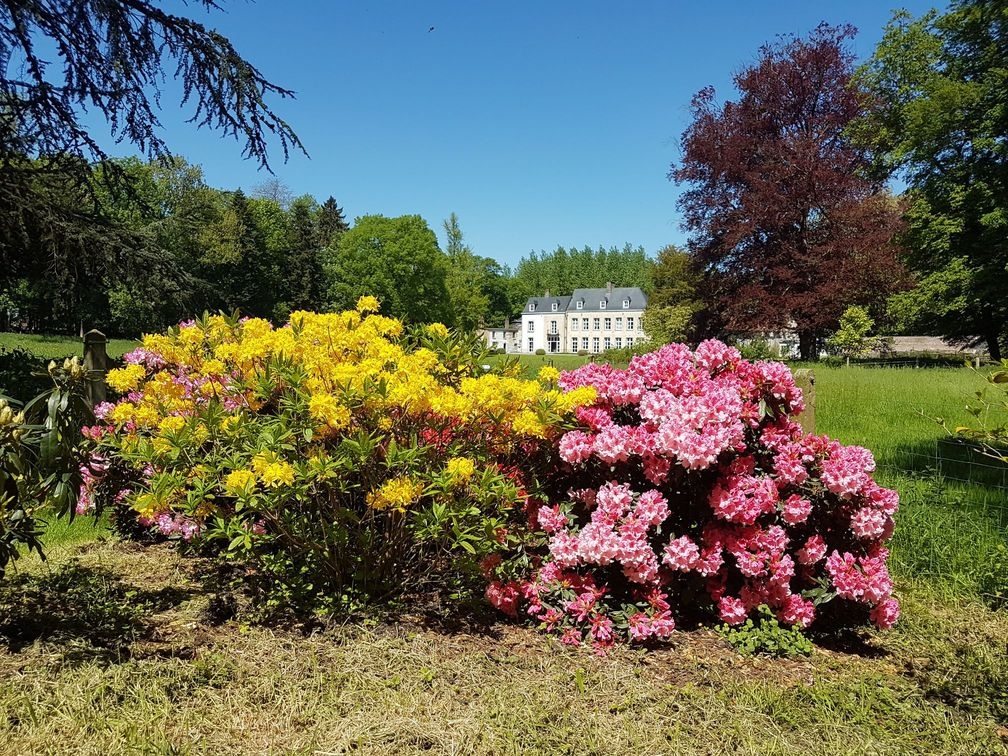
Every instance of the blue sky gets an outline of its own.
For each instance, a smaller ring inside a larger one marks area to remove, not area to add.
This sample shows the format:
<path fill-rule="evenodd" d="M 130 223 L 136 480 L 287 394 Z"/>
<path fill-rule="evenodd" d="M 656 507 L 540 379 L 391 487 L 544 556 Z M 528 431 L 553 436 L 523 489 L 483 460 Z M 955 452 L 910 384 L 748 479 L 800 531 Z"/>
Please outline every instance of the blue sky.
<path fill-rule="evenodd" d="M 542 2 L 315 2 L 300 0 L 225 1 L 225 13 L 207 14 L 173 0 L 165 5 L 218 29 L 272 81 L 296 91 L 296 99 L 273 103 L 303 140 L 311 158 L 274 152 L 272 168 L 295 194 L 312 194 L 320 201 L 333 194 L 351 219 L 362 214 L 421 214 L 444 241 L 442 221 L 454 211 L 472 251 L 512 266 L 532 251 L 564 247 L 642 245 L 651 256 L 666 243 L 685 243 L 676 206 L 678 190 L 666 177 L 688 122 L 690 97 L 705 85 L 714 85 L 721 100 L 735 97 L 730 76 L 755 59 L 759 46 L 783 34 L 805 35 L 821 21 L 853 24 L 860 30 L 852 48 L 860 59 L 871 54 L 894 7 L 904 7 L 917 17 L 936 3 L 853 0 L 849 2 Z M 270 177 L 242 158 L 240 145 L 184 123 L 184 114 L 166 97 L 163 121 L 172 150 L 203 167 L 209 185 L 250 190 Z M 130 154 L 127 145 L 116 145 L 114 154 Z"/>

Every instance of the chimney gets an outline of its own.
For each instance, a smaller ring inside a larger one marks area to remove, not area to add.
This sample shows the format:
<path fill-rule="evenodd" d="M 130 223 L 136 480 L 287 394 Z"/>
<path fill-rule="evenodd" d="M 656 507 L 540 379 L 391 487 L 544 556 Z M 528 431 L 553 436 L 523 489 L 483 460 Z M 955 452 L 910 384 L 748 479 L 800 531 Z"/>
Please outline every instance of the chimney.
<path fill-rule="evenodd" d="M 608 295 L 611 295 L 613 291 L 613 284 L 610 280 L 606 286 Z"/>
<path fill-rule="evenodd" d="M 546 289 L 544 294 L 544 298 L 549 298 L 550 294 L 549 290 L 547 289 Z"/>

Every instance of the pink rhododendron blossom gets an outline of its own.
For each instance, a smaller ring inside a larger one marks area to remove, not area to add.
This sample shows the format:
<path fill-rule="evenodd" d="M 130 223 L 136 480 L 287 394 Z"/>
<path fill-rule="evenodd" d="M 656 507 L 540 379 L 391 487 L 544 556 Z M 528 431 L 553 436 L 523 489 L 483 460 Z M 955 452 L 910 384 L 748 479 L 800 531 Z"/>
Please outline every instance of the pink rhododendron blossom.
<path fill-rule="evenodd" d="M 812 508 L 811 502 L 807 499 L 796 494 L 789 496 L 783 505 L 782 519 L 789 524 L 799 524 L 805 522 L 811 512 Z"/>
<path fill-rule="evenodd" d="M 489 602 L 496 608 L 505 614 L 512 617 L 517 617 L 517 602 L 519 594 L 518 586 L 515 582 L 511 581 L 505 583 L 500 581 L 491 581 L 486 590 L 486 595 Z"/>
<path fill-rule="evenodd" d="M 813 603 L 804 599 L 800 596 L 796 595 L 789 595 L 778 613 L 778 618 L 784 623 L 804 628 L 809 626 L 815 618 L 815 608 Z"/>
<path fill-rule="evenodd" d="M 560 440 L 559 449 L 559 453 L 562 459 L 571 464 L 575 464 L 583 462 L 591 456 L 593 449 L 593 441 L 591 436 L 579 430 L 573 430 L 564 434 Z"/>
<path fill-rule="evenodd" d="M 746 609 L 742 601 L 737 598 L 729 596 L 722 596 L 718 602 L 718 609 L 721 619 L 729 625 L 737 625 L 742 623 L 745 619 L 747 615 Z"/>
<path fill-rule="evenodd" d="M 870 451 L 804 432 L 795 415 L 803 409 L 803 398 L 786 366 L 770 362 L 750 363 L 721 342 L 707 341 L 692 352 L 684 345 L 669 345 L 632 359 L 627 370 L 592 363 L 560 376 L 557 384 L 564 390 L 591 386 L 596 400 L 575 412 L 580 428 L 557 434 L 554 448 L 565 465 L 550 471 L 545 502 L 530 510 L 533 544 L 545 542 L 548 548 L 523 552 L 533 560 L 518 599 L 528 614 L 571 646 L 586 643 L 602 654 L 617 640 L 638 642 L 670 636 L 675 615 L 699 608 L 680 604 L 685 596 L 696 597 L 734 625 L 765 603 L 783 623 L 805 628 L 818 621 L 815 604 L 803 597 L 827 584 L 840 601 L 856 602 L 870 608 L 872 621 L 885 628 L 898 616 L 883 545 L 892 532 L 899 497 L 870 479 L 876 465 Z"/>
<path fill-rule="evenodd" d="M 818 563 L 825 556 L 827 548 L 826 543 L 820 535 L 816 534 L 809 537 L 804 545 L 797 553 L 800 564 L 811 565 Z"/>
<path fill-rule="evenodd" d="M 863 507 L 855 512 L 851 517 L 851 530 L 857 537 L 866 540 L 877 538 L 884 532 L 887 520 L 888 519 L 884 513 L 870 507 Z"/>
<path fill-rule="evenodd" d="M 841 446 L 832 452 L 828 458 L 823 461 L 820 477 L 827 489 L 843 498 L 851 498 L 870 484 L 870 474 L 875 468 L 874 458 L 870 451 L 862 447 L 854 446 Z"/>
<path fill-rule="evenodd" d="M 662 563 L 671 568 L 682 571 L 689 571 L 697 564 L 700 554 L 699 548 L 689 537 L 684 535 L 669 542 L 664 548 Z"/>
<path fill-rule="evenodd" d="M 537 517 L 538 523 L 546 533 L 552 534 L 564 529 L 567 524 L 568 520 L 567 516 L 562 512 L 559 505 L 551 507 L 543 507 L 539 508 Z"/>
<path fill-rule="evenodd" d="M 881 629 L 887 629 L 892 627 L 896 622 L 900 615 L 900 609 L 899 604 L 894 598 L 889 598 L 875 606 L 870 613 L 870 617 L 873 623 Z"/>
<path fill-rule="evenodd" d="M 575 628 L 571 627 L 565 630 L 561 637 L 561 642 L 566 645 L 573 646 L 580 646 L 583 638 L 581 631 Z"/>

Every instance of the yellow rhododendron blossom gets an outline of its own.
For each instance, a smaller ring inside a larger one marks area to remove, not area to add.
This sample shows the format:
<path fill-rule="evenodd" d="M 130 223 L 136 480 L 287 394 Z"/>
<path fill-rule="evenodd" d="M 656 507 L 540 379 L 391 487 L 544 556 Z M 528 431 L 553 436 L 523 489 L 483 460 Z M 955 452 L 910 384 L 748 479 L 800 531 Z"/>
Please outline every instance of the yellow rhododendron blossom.
<path fill-rule="evenodd" d="M 444 324 L 437 322 L 428 325 L 427 330 L 432 334 L 441 338 L 446 338 L 449 334 L 448 328 Z"/>
<path fill-rule="evenodd" d="M 361 296 L 356 303 L 356 309 L 358 313 L 373 312 L 378 312 L 380 307 L 379 303 L 376 297 L 372 296 Z"/>
<path fill-rule="evenodd" d="M 174 415 L 163 418 L 160 422 L 159 427 L 159 433 L 162 435 L 176 434 L 184 428 L 186 424 L 185 418 L 177 415 Z"/>
<path fill-rule="evenodd" d="M 252 471 L 245 469 L 233 470 L 228 474 L 225 480 L 225 490 L 231 495 L 239 495 L 248 492 L 254 487 L 256 480 L 256 475 Z"/>
<path fill-rule="evenodd" d="M 453 485 L 461 485 L 466 483 L 471 479 L 475 472 L 475 464 L 473 460 L 465 457 L 457 457 L 449 460 L 445 469 L 446 474 Z"/>
<path fill-rule="evenodd" d="M 552 366 L 543 366 L 538 373 L 538 380 L 545 382 L 556 382 L 560 376 L 559 370 Z"/>
<path fill-rule="evenodd" d="M 540 438 L 545 437 L 545 428 L 536 413 L 529 410 L 524 410 L 517 415 L 512 424 L 514 432 L 520 435 L 531 436 Z"/>
<path fill-rule="evenodd" d="M 277 487 L 281 485 L 292 485 L 294 481 L 294 469 L 288 462 L 280 461 L 266 466 L 260 474 L 263 484 L 269 487 Z"/>
<path fill-rule="evenodd" d="M 345 428 L 349 425 L 351 418 L 351 412 L 334 395 L 326 393 L 312 395 L 309 401 L 309 412 L 316 421 L 334 430 L 340 430 Z"/>
<path fill-rule="evenodd" d="M 424 489 L 424 483 L 409 476 L 401 476 L 388 481 L 367 496 L 367 502 L 370 507 L 380 510 L 393 508 L 402 511 L 420 498 Z"/>
<path fill-rule="evenodd" d="M 135 390 L 146 374 L 145 368 L 141 365 L 134 364 L 130 364 L 122 368 L 109 370 L 106 375 L 106 381 L 107 385 L 117 392 L 123 394 Z"/>

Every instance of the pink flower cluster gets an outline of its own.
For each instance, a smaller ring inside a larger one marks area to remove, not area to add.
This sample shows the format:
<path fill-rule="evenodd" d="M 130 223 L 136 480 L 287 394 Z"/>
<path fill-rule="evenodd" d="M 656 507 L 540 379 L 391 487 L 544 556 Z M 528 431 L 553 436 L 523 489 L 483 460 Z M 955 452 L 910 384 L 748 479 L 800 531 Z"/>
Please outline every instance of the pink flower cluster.
<path fill-rule="evenodd" d="M 641 641 L 669 636 L 679 615 L 716 615 L 729 624 L 741 623 L 764 603 L 783 623 L 806 628 L 816 620 L 818 606 L 833 600 L 841 621 L 860 622 L 867 616 L 880 627 L 890 627 L 899 616 L 883 544 L 891 536 L 898 497 L 872 480 L 875 463 L 869 450 L 804 433 L 794 417 L 803 410 L 802 396 L 786 366 L 770 362 L 747 362 L 736 350 L 716 341 L 705 341 L 693 353 L 684 345 L 672 345 L 633 359 L 626 371 L 592 363 L 560 377 L 561 388 L 594 387 L 596 403 L 577 412 L 580 427 L 562 435 L 557 451 L 564 464 L 549 475 L 548 503 L 529 502 L 531 530 L 521 553 L 533 555 L 531 572 L 506 559 L 494 568 L 487 596 L 494 605 L 514 617 L 522 611 L 571 644 L 589 643 L 601 652 L 618 640 Z"/>

